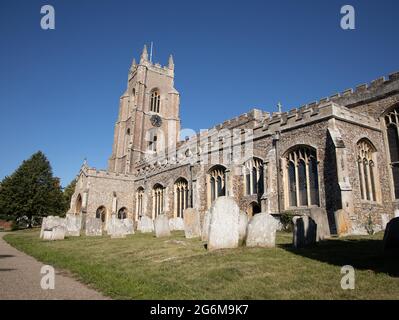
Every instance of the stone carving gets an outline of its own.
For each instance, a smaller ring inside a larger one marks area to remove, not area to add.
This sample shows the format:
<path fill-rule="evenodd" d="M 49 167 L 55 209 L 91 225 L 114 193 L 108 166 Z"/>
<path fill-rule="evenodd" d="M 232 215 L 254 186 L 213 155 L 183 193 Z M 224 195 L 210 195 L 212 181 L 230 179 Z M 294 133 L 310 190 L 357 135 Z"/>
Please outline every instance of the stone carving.
<path fill-rule="evenodd" d="M 164 214 L 160 214 L 155 220 L 154 223 L 155 235 L 157 238 L 162 237 L 167 237 L 171 235 L 169 225 L 169 221 L 168 217 Z"/>
<path fill-rule="evenodd" d="M 150 233 L 154 231 L 154 224 L 152 220 L 152 219 L 147 216 L 142 216 L 140 220 L 139 221 L 139 230 L 143 233 Z"/>
<path fill-rule="evenodd" d="M 396 217 L 391 220 L 387 225 L 385 230 L 383 242 L 384 244 L 384 250 L 389 250 L 394 249 L 399 250 L 399 217 Z"/>
<path fill-rule="evenodd" d="M 205 212 L 204 218 L 201 233 L 201 240 L 207 242 L 209 238 L 209 234 L 210 218 L 210 212 L 209 210 Z"/>
<path fill-rule="evenodd" d="M 247 228 L 249 219 L 247 214 L 244 212 L 240 212 L 239 217 L 239 243 L 242 244 L 244 243 L 246 238 L 247 232 Z"/>
<path fill-rule="evenodd" d="M 270 214 L 266 213 L 259 213 L 254 216 L 249 222 L 247 229 L 246 244 L 247 247 L 275 247 L 276 236 L 276 232 L 279 224 L 279 221 Z"/>
<path fill-rule="evenodd" d="M 331 236 L 330 231 L 327 213 L 325 209 L 317 207 L 318 208 L 311 208 L 310 212 L 310 216 L 312 220 L 313 219 L 317 226 L 317 232 L 316 241 L 319 241 L 324 240 L 330 237 Z"/>
<path fill-rule="evenodd" d="M 185 231 L 184 222 L 183 218 L 177 217 L 169 220 L 169 223 L 170 231 Z"/>
<path fill-rule="evenodd" d="M 212 250 L 238 247 L 239 241 L 239 208 L 233 198 L 229 197 L 218 197 L 213 204 L 210 210 L 210 216 L 211 214 L 209 230 L 208 250 Z"/>
<path fill-rule="evenodd" d="M 85 232 L 86 236 L 102 236 L 102 223 L 101 219 L 89 216 L 86 218 Z"/>
<path fill-rule="evenodd" d="M 294 229 L 293 232 L 293 246 L 296 248 L 301 248 L 306 247 L 312 245 L 316 243 L 317 233 L 317 228 L 316 224 L 314 220 L 308 216 L 297 216 L 293 218 Z"/>
<path fill-rule="evenodd" d="M 201 235 L 201 229 L 200 218 L 199 214 L 197 210 L 192 208 L 188 208 L 184 210 L 184 216 L 185 236 L 187 238 L 193 238 L 200 237 Z"/>
<path fill-rule="evenodd" d="M 334 213 L 336 228 L 336 229 L 338 236 L 342 236 L 350 234 L 352 228 L 350 219 L 348 214 L 345 210 L 341 209 Z"/>

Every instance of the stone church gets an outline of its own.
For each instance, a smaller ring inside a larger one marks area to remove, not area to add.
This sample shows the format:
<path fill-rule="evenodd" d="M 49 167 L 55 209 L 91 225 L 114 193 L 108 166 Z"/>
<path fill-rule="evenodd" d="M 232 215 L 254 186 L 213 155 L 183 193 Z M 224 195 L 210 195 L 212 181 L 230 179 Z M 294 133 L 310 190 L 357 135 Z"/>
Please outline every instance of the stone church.
<path fill-rule="evenodd" d="M 399 73 L 395 73 L 328 97 L 285 112 L 268 112 L 256 109 L 180 140 L 179 93 L 174 86 L 174 62 L 171 55 L 167 66 L 151 63 L 145 46 L 138 63 L 134 59 L 129 71 L 127 89 L 120 98 L 119 113 L 115 126 L 113 150 L 106 171 L 90 167 L 85 162 L 81 168 L 69 212 L 101 218 L 105 229 L 112 214 L 121 219 L 128 217 L 136 221 L 144 214 L 154 219 L 162 213 L 170 217 L 183 217 L 185 208 L 196 208 L 202 218 L 215 199 L 224 195 L 233 197 L 242 211 L 251 216 L 261 212 L 267 212 L 277 216 L 282 213 L 307 214 L 313 208 L 324 208 L 334 233 L 334 213 L 343 208 L 350 218 L 353 233 L 366 231 L 364 226 L 370 221 L 382 228 L 399 207 Z"/>

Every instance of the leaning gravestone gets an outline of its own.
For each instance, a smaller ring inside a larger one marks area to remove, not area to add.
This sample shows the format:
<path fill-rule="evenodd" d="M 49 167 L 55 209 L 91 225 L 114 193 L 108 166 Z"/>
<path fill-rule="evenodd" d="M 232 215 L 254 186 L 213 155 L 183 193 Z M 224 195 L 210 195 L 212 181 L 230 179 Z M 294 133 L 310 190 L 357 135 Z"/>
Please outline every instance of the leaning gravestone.
<path fill-rule="evenodd" d="M 147 216 L 142 216 L 139 223 L 139 228 L 142 233 L 150 233 L 154 231 L 154 224 L 152 220 L 152 219 Z"/>
<path fill-rule="evenodd" d="M 208 210 L 205 214 L 204 216 L 202 228 L 201 233 L 201 240 L 207 242 L 209 238 L 209 234 L 210 218 L 210 211 Z"/>
<path fill-rule="evenodd" d="M 82 215 L 68 214 L 66 216 L 66 226 L 67 230 L 66 235 L 69 236 L 80 236 L 81 227 L 82 221 Z"/>
<path fill-rule="evenodd" d="M 184 210 L 184 223 L 185 237 L 188 238 L 193 238 L 200 237 L 201 235 L 201 229 L 200 218 L 199 214 L 197 210 L 192 208 L 189 208 Z"/>
<path fill-rule="evenodd" d="M 183 218 L 177 217 L 169 220 L 169 226 L 171 231 L 184 231 L 184 222 Z"/>
<path fill-rule="evenodd" d="M 127 234 L 127 228 L 124 223 L 124 220 L 118 219 L 115 214 L 113 214 L 108 224 L 107 231 L 108 235 L 110 235 L 112 239 L 113 238 L 124 238 Z"/>
<path fill-rule="evenodd" d="M 249 219 L 247 214 L 244 212 L 240 212 L 239 217 L 239 243 L 242 244 L 244 243 L 246 238 L 247 232 L 247 228 Z"/>
<path fill-rule="evenodd" d="M 155 219 L 154 223 L 155 235 L 157 238 L 162 237 L 166 237 L 170 236 L 169 220 L 167 216 L 165 214 L 161 214 Z"/>
<path fill-rule="evenodd" d="M 57 226 L 61 226 L 66 227 L 66 220 L 57 216 L 49 216 L 43 218 L 42 223 L 40 235 L 40 238 L 43 238 L 45 230 L 50 231 L 55 227 Z"/>
<path fill-rule="evenodd" d="M 276 232 L 278 227 L 278 220 L 270 214 L 266 213 L 259 213 L 252 217 L 252 218 L 249 222 L 247 229 L 246 244 L 247 247 L 275 247 L 276 236 Z"/>
<path fill-rule="evenodd" d="M 92 217 L 88 216 L 86 219 L 86 223 L 85 228 L 86 226 L 85 232 L 86 236 L 102 236 L 102 220 L 99 218 Z"/>
<path fill-rule="evenodd" d="M 319 241 L 324 240 L 330 237 L 331 236 L 330 231 L 327 213 L 325 209 L 321 208 L 311 208 L 310 213 L 310 217 L 313 219 L 317 226 L 317 234 L 316 241 Z"/>
<path fill-rule="evenodd" d="M 210 210 L 210 216 L 211 214 L 209 230 L 208 250 L 212 250 L 238 247 L 239 241 L 239 208 L 233 198 L 224 196 L 218 198 L 213 204 Z"/>
<path fill-rule="evenodd" d="M 317 228 L 316 224 L 314 220 L 308 216 L 304 216 L 298 217 L 298 216 L 293 218 L 294 229 L 293 232 L 293 246 L 296 248 L 301 248 L 306 247 L 312 245 L 316 243 L 317 232 L 316 228 Z"/>
<path fill-rule="evenodd" d="M 396 249 L 397 251 L 399 248 L 399 217 L 395 218 L 393 218 L 387 225 L 385 230 L 383 242 L 384 244 L 384 250 Z"/>
<path fill-rule="evenodd" d="M 349 215 L 344 209 L 340 209 L 334 213 L 336 228 L 336 229 L 338 236 L 342 236 L 347 235 L 351 232 L 351 222 L 349 216 Z"/>

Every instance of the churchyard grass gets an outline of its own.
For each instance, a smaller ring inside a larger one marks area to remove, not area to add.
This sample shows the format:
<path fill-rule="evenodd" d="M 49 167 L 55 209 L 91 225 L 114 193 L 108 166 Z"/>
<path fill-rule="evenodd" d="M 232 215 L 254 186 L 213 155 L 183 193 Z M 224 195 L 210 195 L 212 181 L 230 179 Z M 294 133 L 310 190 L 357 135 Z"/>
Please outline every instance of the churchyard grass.
<path fill-rule="evenodd" d="M 39 230 L 29 230 L 11 233 L 4 237 L 8 243 L 43 262 L 66 272 L 75 278 L 113 298 L 120 299 L 399 299 L 399 258 L 382 253 L 382 234 L 334 239 L 323 242 L 312 248 L 292 249 L 292 235 L 287 233 L 277 233 L 277 247 L 272 249 L 252 248 L 241 247 L 237 249 L 208 252 L 204 249 L 204 245 L 199 239 L 185 239 L 183 232 L 173 232 L 171 236 L 166 238 L 156 238 L 151 234 L 136 233 L 123 239 L 111 239 L 107 236 L 70 238 L 62 241 L 53 241 L 49 242 L 39 239 Z M 342 290 L 341 285 L 341 268 L 344 264 L 354 266 L 356 281 L 354 290 Z"/>

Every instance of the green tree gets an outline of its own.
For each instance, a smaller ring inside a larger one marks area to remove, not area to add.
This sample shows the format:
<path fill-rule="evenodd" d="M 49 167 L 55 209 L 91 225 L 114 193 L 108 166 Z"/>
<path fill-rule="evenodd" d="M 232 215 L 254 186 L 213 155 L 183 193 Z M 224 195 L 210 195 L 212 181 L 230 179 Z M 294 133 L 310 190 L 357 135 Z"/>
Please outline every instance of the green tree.
<path fill-rule="evenodd" d="M 69 208 L 69 207 L 73 193 L 74 193 L 77 181 L 76 179 L 73 179 L 70 183 L 64 190 L 63 195 L 64 195 L 65 203 L 66 207 L 65 210 L 66 212 Z"/>
<path fill-rule="evenodd" d="M 13 216 L 17 219 L 25 216 L 28 220 L 29 227 L 31 227 L 35 219 L 41 217 L 49 215 L 60 215 L 64 214 L 66 205 L 59 179 L 53 176 L 51 165 L 43 153 L 39 151 L 23 162 L 19 168 L 10 176 L 5 177 L 0 186 L 0 213 Z"/>

